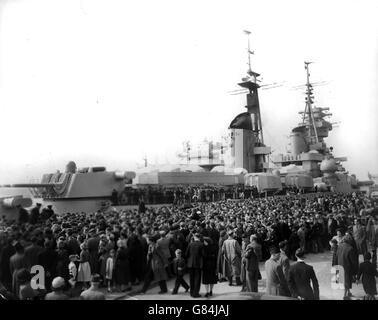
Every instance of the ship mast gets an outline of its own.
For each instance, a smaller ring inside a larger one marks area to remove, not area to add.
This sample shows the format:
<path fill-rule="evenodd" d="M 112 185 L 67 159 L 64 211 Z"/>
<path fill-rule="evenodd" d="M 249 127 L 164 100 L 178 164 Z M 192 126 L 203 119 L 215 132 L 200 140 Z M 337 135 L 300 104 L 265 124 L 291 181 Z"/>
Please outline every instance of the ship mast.
<path fill-rule="evenodd" d="M 248 65 L 247 76 L 241 79 L 243 82 L 238 85 L 244 88 L 247 88 L 249 92 L 247 95 L 247 104 L 246 108 L 251 115 L 253 124 L 253 130 L 256 136 L 257 142 L 264 144 L 264 140 L 262 128 L 261 114 L 260 111 L 258 93 L 258 88 L 260 88 L 257 82 L 257 78 L 261 75 L 252 70 L 251 65 L 251 54 L 254 54 L 254 52 L 250 50 L 250 31 L 244 30 L 244 32 L 247 36 L 247 47 Z"/>
<path fill-rule="evenodd" d="M 251 52 L 250 47 L 250 37 L 249 37 L 251 33 L 250 31 L 244 30 L 244 33 L 247 34 L 247 39 L 248 43 L 247 50 L 248 63 L 248 67 L 249 67 L 247 72 L 250 76 L 252 74 L 251 63 L 251 54 L 254 54 L 254 52 Z"/>
<path fill-rule="evenodd" d="M 309 64 L 313 63 L 311 62 L 306 62 L 305 60 L 304 64 L 305 64 L 307 82 L 306 80 L 306 104 L 305 111 L 303 115 L 303 123 L 305 122 L 305 118 L 307 114 L 307 118 L 309 127 L 309 132 L 308 130 L 310 142 L 312 142 L 313 139 L 312 128 L 315 136 L 316 142 L 317 144 L 319 141 L 316 125 L 312 108 L 313 100 L 313 88 L 311 83 L 310 82 Z"/>
<path fill-rule="evenodd" d="M 255 53 L 251 51 L 249 38 L 251 31 L 243 30 L 247 37 L 247 58 L 248 70 L 242 80 L 238 85 L 243 88 L 241 94 L 247 90 L 245 107 L 247 111 L 240 114 L 234 118 L 229 127 L 231 131 L 231 156 L 234 167 L 246 169 L 249 172 L 263 172 L 269 167 L 265 157 L 271 152 L 269 147 L 264 145 L 264 141 L 261 116 L 259 101 L 258 90 L 260 87 L 258 78 L 260 75 L 252 70 L 251 63 L 251 54 Z"/>

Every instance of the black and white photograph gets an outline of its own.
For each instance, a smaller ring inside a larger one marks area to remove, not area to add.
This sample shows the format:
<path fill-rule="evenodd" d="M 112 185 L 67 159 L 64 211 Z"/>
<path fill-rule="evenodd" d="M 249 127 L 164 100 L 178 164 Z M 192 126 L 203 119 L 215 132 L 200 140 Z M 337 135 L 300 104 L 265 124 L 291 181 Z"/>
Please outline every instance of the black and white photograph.
<path fill-rule="evenodd" d="M 284 301 L 330 300 L 377 300 L 378 191 L 378 2 L 373 0 L 308 0 L 304 1 L 210 0 L 0 0 L 0 302 L 28 300 L 111 300 L 130 305 L 140 303 L 146 318 L 229 317 L 235 312 L 234 301 Z"/>

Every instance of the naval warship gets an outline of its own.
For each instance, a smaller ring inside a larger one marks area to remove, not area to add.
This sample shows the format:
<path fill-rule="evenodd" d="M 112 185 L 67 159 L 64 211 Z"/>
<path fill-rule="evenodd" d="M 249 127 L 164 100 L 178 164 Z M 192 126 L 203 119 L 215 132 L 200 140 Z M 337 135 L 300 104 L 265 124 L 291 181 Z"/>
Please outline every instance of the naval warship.
<path fill-rule="evenodd" d="M 309 62 L 304 62 L 307 76 L 305 110 L 301 113 L 302 121 L 291 132 L 291 154 L 272 155 L 271 147 L 265 145 L 264 140 L 258 91 L 262 87 L 259 73 L 252 70 L 249 37 L 250 32 L 244 31 L 248 36 L 248 69 L 246 74 L 238 84 L 242 93 L 246 93 L 246 111 L 239 114 L 231 121 L 227 138 L 221 143 L 207 142 L 206 154 L 202 151 L 196 156 L 188 145 L 185 153 L 180 155 L 181 159 L 185 159 L 187 163 L 168 168 L 145 168 L 143 172 L 128 171 L 124 172 L 107 171 L 105 167 L 77 168 L 74 162 L 69 162 L 64 173 L 59 172 L 43 175 L 40 183 L 31 183 L 7 185 L 0 185 L 0 187 L 15 188 L 29 188 L 33 199 L 20 196 L 0 198 L 0 215 L 16 218 L 17 206 L 29 207 L 32 203 L 41 202 L 44 206 L 51 205 L 58 213 L 71 212 L 90 212 L 109 207 L 112 193 L 125 194 L 125 190 L 132 186 L 138 188 L 166 186 L 170 187 L 186 185 L 205 185 L 222 186 L 243 185 L 247 187 L 256 187 L 259 192 L 272 192 L 279 191 L 286 187 L 295 187 L 302 190 L 312 191 L 314 187 L 319 190 L 328 190 L 338 192 L 353 192 L 358 186 L 356 177 L 347 173 L 341 164 L 347 158 L 333 157 L 332 148 L 328 148 L 324 140 L 332 129 L 332 125 L 326 118 L 330 117 L 329 108 L 314 107 L 313 85 L 310 81 Z"/>

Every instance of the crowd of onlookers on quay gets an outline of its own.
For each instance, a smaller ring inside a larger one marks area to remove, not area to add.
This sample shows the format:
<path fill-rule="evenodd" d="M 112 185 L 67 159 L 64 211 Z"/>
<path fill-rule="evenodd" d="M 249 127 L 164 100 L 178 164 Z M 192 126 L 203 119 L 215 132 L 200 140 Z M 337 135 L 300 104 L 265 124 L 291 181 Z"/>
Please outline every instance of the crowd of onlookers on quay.
<path fill-rule="evenodd" d="M 39 204 L 29 212 L 20 207 L 18 220 L 13 222 L 0 220 L 0 299 L 105 299 L 104 291 L 117 291 L 128 292 L 138 284 L 143 284 L 139 294 L 147 293 L 152 281 L 159 283 L 161 295 L 168 292 L 167 279 L 176 278 L 171 293 L 176 295 L 181 285 L 193 297 L 199 297 L 201 284 L 205 285 L 206 297 L 213 296 L 213 286 L 220 281 L 228 281 L 230 285 L 240 285 L 242 291 L 258 292 L 258 282 L 261 278 L 259 263 L 265 261 L 266 283 L 266 294 L 306 299 L 319 299 L 319 285 L 314 268 L 305 262 L 305 254 L 332 250 L 332 265 L 343 266 L 345 290 L 344 296 L 347 300 L 351 295 L 350 289 L 353 282 L 362 281 L 367 299 L 373 299 L 376 294 L 378 227 L 377 204 L 362 194 L 313 193 L 304 195 L 292 195 L 247 199 L 198 202 L 195 208 L 187 208 L 174 205 L 151 208 L 142 204 L 136 209 L 111 209 L 105 212 L 55 214 L 51 206 L 44 208 Z M 44 288 L 38 287 L 38 278 L 32 266 L 43 266 Z M 183 277 L 189 272 L 189 284 Z M 359 264 L 359 255 L 363 256 L 363 262 Z"/>

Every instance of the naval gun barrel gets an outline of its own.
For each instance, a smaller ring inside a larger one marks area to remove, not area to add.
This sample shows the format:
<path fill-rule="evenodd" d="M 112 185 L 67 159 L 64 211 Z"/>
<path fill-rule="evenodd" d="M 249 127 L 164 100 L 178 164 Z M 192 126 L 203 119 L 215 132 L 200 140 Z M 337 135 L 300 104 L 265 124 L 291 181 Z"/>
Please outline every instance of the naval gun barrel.
<path fill-rule="evenodd" d="M 58 183 L 22 183 L 20 184 L 4 184 L 0 185 L 0 188 L 30 188 L 47 187 L 52 187 L 62 185 Z"/>

